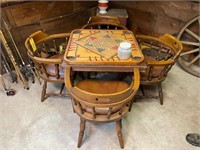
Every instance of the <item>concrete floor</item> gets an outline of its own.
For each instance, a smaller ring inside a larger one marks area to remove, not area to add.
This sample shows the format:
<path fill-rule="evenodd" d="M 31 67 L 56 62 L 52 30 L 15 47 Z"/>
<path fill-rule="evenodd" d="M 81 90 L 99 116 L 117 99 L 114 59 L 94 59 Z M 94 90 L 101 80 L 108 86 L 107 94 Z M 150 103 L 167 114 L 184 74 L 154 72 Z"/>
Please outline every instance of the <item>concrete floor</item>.
<path fill-rule="evenodd" d="M 200 133 L 200 79 L 185 72 L 175 65 L 170 72 L 167 79 L 163 82 L 164 100 L 164 104 L 162 107 L 157 100 L 153 99 L 145 100 L 139 100 L 133 104 L 132 110 L 123 120 L 123 133 L 125 146 L 124 150 L 199 150 L 199 148 L 191 145 L 185 140 L 186 133 Z M 0 119 L 0 150 L 72 150 L 76 149 L 78 132 L 79 132 L 79 118 L 72 110 L 71 103 L 69 98 L 51 97 L 41 104 L 40 99 L 41 90 L 42 86 L 37 83 L 30 85 L 30 90 L 24 90 L 20 84 L 12 83 L 8 82 L 9 77 L 7 74 L 6 76 L 8 87 L 16 88 L 17 92 L 16 96 L 10 97 L 6 96 L 2 87 L 0 87 Z M 87 123 L 84 140 L 80 149 L 85 150 L 111 150 L 120 149 L 115 129 L 115 123 L 101 124 Z M 58 90 L 59 86 L 51 84 L 48 89 L 49 91 Z"/>

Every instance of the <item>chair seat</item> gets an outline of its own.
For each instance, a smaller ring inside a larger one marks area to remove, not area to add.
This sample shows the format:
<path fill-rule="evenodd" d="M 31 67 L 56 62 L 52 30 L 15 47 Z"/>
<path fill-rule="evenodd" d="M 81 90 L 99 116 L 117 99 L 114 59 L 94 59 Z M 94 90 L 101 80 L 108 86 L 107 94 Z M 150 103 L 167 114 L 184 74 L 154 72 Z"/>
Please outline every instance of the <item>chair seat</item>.
<path fill-rule="evenodd" d="M 128 88 L 129 86 L 126 82 L 120 81 L 105 81 L 89 80 L 83 80 L 75 84 L 75 86 L 87 92 L 99 94 L 107 94 L 116 93 L 124 90 Z"/>
<path fill-rule="evenodd" d="M 75 86 L 82 90 L 86 91 L 87 92 L 99 94 L 110 94 L 120 92 L 128 88 L 129 86 L 126 82 L 120 81 L 104 81 L 88 80 L 84 80 L 79 82 L 75 85 Z M 107 115 L 109 110 L 109 108 L 97 108 L 96 106 L 95 111 L 97 115 Z M 82 103 L 81 104 L 85 112 L 92 114 L 93 112 L 93 111 L 92 107 L 86 106 Z M 117 105 L 113 107 L 111 112 L 114 113 L 118 111 L 122 106 L 123 105 Z"/>
<path fill-rule="evenodd" d="M 46 64 L 45 67 L 48 74 L 53 77 L 56 77 L 55 66 L 55 64 Z M 59 74 L 60 78 L 58 79 L 64 79 L 64 69 L 62 65 L 63 64 L 59 64 Z M 57 55 L 50 57 L 55 59 L 57 58 L 58 59 L 63 59 L 64 55 Z"/>

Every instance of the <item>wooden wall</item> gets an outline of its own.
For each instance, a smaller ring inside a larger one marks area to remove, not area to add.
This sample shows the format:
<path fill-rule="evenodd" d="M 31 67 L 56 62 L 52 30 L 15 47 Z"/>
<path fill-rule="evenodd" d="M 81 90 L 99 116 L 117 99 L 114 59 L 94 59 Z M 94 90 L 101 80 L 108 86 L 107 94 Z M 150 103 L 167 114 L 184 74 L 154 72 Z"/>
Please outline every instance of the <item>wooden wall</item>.
<path fill-rule="evenodd" d="M 126 2 L 114 1 L 110 3 L 110 7 L 115 8 L 125 8 L 127 11 L 129 16 L 129 20 L 128 25 L 129 29 L 134 30 L 135 32 L 153 35 L 160 35 L 166 33 L 168 33 L 176 35 L 182 26 L 188 21 L 192 18 L 198 15 L 200 15 L 200 5 L 198 1 L 138 1 Z"/>
<path fill-rule="evenodd" d="M 66 32 L 70 32 L 75 29 L 81 27 L 86 24 L 90 16 L 95 14 L 96 10 L 97 2 L 65 1 L 41 1 L 37 2 L 35 1 L 33 2 L 23 2 L 7 3 L 3 3 L 2 13 L 2 17 L 4 17 L 10 26 L 13 37 L 15 41 L 19 48 L 21 54 L 25 61 L 27 61 L 27 57 L 26 50 L 24 46 L 24 42 L 27 37 L 32 33 L 36 31 L 41 30 L 49 34 Z M 1 26 L 8 40 L 10 38 L 6 35 L 5 26 L 2 24 Z"/>

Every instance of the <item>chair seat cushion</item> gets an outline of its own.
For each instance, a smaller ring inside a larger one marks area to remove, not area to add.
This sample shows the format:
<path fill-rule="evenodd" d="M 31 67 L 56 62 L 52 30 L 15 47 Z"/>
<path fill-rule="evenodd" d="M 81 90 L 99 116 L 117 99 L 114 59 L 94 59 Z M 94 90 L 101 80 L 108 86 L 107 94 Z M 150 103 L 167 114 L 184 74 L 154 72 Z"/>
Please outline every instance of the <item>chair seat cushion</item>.
<path fill-rule="evenodd" d="M 56 70 L 55 64 L 46 64 L 45 67 L 48 74 L 53 77 L 56 77 L 56 73 L 55 68 Z M 59 73 L 60 79 L 64 79 L 64 69 L 62 65 L 63 64 L 59 64 Z M 56 59 L 63 59 L 64 55 L 54 55 L 56 56 L 52 56 L 51 58 Z"/>
<path fill-rule="evenodd" d="M 120 81 L 106 81 L 90 80 L 83 80 L 79 82 L 74 86 L 78 87 L 78 88 L 91 93 L 102 94 L 109 94 L 119 92 L 124 90 L 128 88 L 129 86 L 126 82 Z"/>

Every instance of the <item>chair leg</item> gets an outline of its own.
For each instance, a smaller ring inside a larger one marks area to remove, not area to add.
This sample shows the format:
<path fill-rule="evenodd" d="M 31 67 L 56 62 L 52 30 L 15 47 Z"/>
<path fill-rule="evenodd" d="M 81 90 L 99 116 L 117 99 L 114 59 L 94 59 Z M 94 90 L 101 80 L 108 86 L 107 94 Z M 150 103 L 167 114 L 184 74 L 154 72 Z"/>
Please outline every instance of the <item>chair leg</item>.
<path fill-rule="evenodd" d="M 78 72 L 79 75 L 82 79 L 83 81 L 85 78 L 83 74 L 83 72 Z"/>
<path fill-rule="evenodd" d="M 140 85 L 140 88 L 143 96 L 145 96 L 144 89 L 143 85 Z"/>
<path fill-rule="evenodd" d="M 123 138 L 121 130 L 122 128 L 122 124 L 121 123 L 122 119 L 121 119 L 117 121 L 116 122 L 116 126 L 117 134 L 120 146 L 123 150 L 124 147 Z"/>
<path fill-rule="evenodd" d="M 61 95 L 64 88 L 65 84 L 63 83 L 61 87 L 60 93 Z"/>
<path fill-rule="evenodd" d="M 78 140 L 78 144 L 77 147 L 80 148 L 82 141 L 84 135 L 85 125 L 86 120 L 80 118 L 80 128 Z"/>
<path fill-rule="evenodd" d="M 46 91 L 47 85 L 47 81 L 44 81 L 43 86 L 41 97 L 41 102 L 45 102 L 43 101 L 47 98 L 45 97 L 46 95 Z"/>
<path fill-rule="evenodd" d="M 76 71 L 72 73 L 71 76 L 72 81 L 74 81 L 76 79 L 77 73 Z"/>
<path fill-rule="evenodd" d="M 161 105 L 163 105 L 163 95 L 161 83 L 159 83 L 158 86 L 158 90 L 160 102 Z"/>
<path fill-rule="evenodd" d="M 133 97 L 130 103 L 129 110 L 128 111 L 130 112 L 132 108 L 133 100 L 134 102 L 134 97 Z"/>

